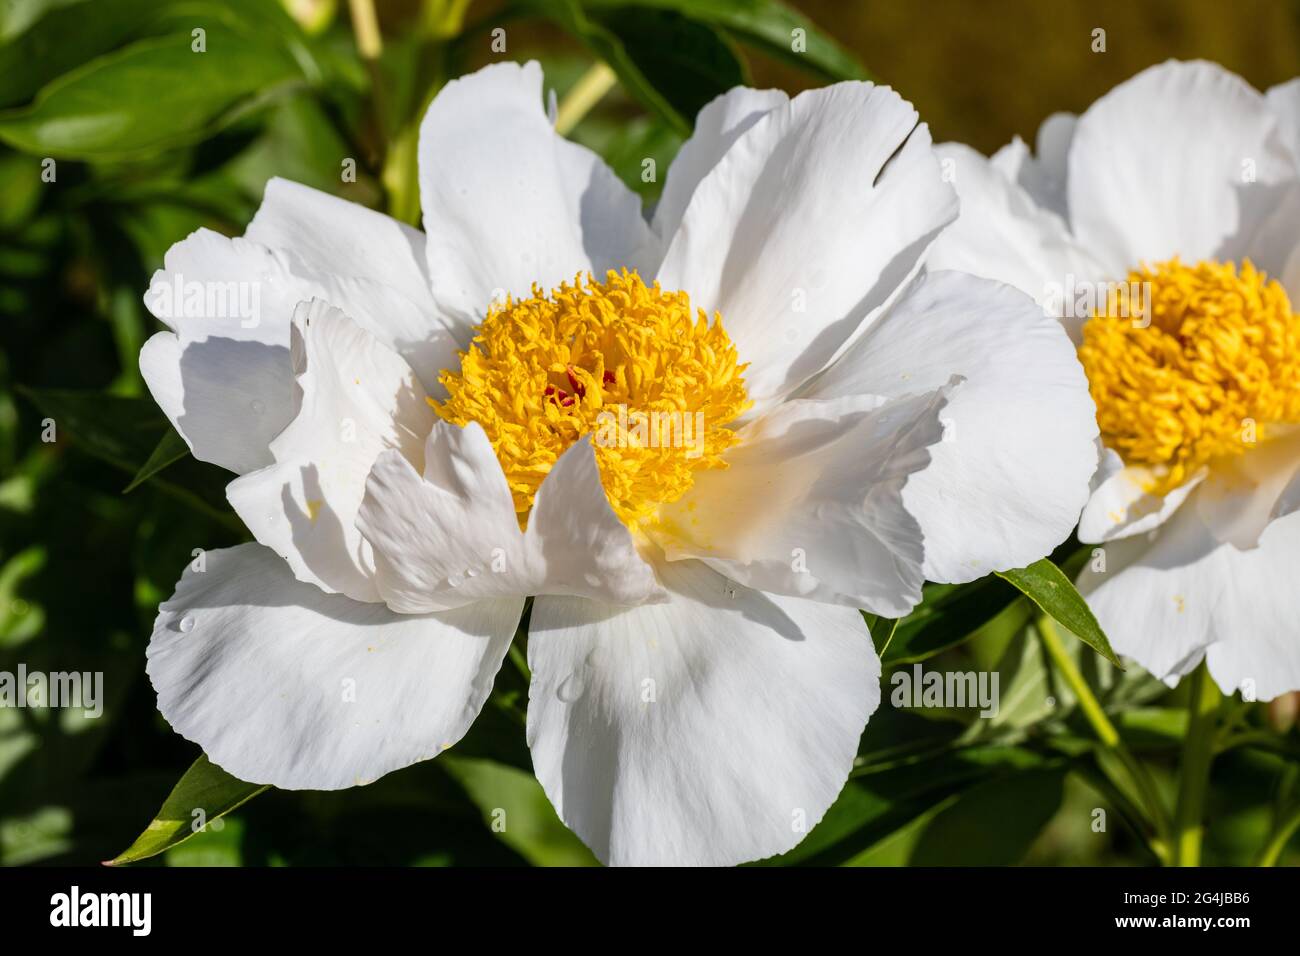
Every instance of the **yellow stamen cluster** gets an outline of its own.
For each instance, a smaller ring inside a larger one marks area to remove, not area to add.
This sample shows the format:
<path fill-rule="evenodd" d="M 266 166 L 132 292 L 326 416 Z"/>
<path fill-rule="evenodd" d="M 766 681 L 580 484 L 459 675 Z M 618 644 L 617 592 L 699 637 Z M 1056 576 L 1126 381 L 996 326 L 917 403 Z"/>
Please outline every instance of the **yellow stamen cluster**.
<path fill-rule="evenodd" d="M 727 426 L 750 406 L 735 349 L 716 313 L 712 324 L 703 310 L 693 317 L 689 295 L 645 285 L 635 271 L 609 271 L 603 283 L 581 275 L 547 294 L 535 284 L 530 298 L 493 305 L 461 361 L 460 371 L 445 370 L 440 378 L 450 398 L 430 403 L 444 420 L 462 426 L 474 420 L 483 427 L 506 474 L 521 527 L 525 524 L 537 491 L 559 456 L 583 435 L 590 434 L 606 495 L 614 511 L 632 529 L 654 520 L 659 504 L 677 500 L 691 487 L 695 470 L 727 467 L 722 454 L 739 439 Z"/>
<path fill-rule="evenodd" d="M 1177 487 L 1215 460 L 1238 455 L 1264 439 L 1269 425 L 1300 421 L 1300 317 L 1293 313 L 1285 290 L 1246 260 L 1241 266 L 1204 260 L 1190 267 L 1175 259 L 1131 272 L 1122 302 L 1113 302 L 1085 323 L 1079 356 L 1088 378 L 1103 441 L 1128 464 L 1149 466 L 1156 477 L 1151 491 L 1161 495 Z"/>

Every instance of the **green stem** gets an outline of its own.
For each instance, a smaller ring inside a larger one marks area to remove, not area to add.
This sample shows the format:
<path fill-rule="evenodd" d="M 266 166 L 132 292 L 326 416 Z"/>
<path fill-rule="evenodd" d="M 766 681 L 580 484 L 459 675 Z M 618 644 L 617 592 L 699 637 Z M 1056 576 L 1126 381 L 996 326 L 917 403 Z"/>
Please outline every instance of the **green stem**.
<path fill-rule="evenodd" d="M 462 28 L 465 14 L 471 0 L 426 0 L 424 21 L 426 29 L 431 37 L 441 40 L 449 39 L 459 34 Z"/>
<path fill-rule="evenodd" d="M 1163 862 L 1167 862 L 1169 842 L 1169 818 L 1152 779 L 1144 767 L 1129 751 L 1065 647 L 1051 618 L 1044 616 L 1038 620 L 1038 629 L 1049 655 L 1058 671 L 1072 690 L 1085 717 L 1102 743 L 1118 758 L 1135 786 L 1150 820 L 1154 833 L 1149 842 L 1154 853 Z"/>
<path fill-rule="evenodd" d="M 567 135 L 578 123 L 616 84 L 617 77 L 613 70 L 604 62 L 598 61 L 584 73 L 562 99 L 558 107 L 555 129 L 562 136 Z"/>
<path fill-rule="evenodd" d="M 1257 858 L 1256 865 L 1262 867 L 1271 867 L 1275 865 L 1282 851 L 1292 836 L 1300 826 L 1300 800 L 1291 807 L 1291 808 L 1279 821 L 1268 841 Z"/>
<path fill-rule="evenodd" d="M 1215 713 L 1221 702 L 1221 696 L 1213 680 L 1209 677 L 1203 661 L 1193 673 L 1190 680 L 1188 706 L 1189 720 L 1182 756 L 1179 791 L 1175 813 L 1175 861 L 1178 866 L 1195 867 L 1200 865 L 1203 832 L 1204 801 L 1215 740 Z"/>
<path fill-rule="evenodd" d="M 1118 732 L 1105 714 L 1103 709 L 1067 651 L 1052 620 L 1045 616 L 1038 621 L 1038 628 L 1053 662 L 1074 693 L 1081 709 L 1099 737 L 1106 746 L 1117 749 L 1123 746 Z"/>
<path fill-rule="evenodd" d="M 421 208 L 419 190 L 419 175 L 418 152 L 420 123 L 429 106 L 446 80 L 445 46 L 436 46 L 431 54 L 437 58 L 435 71 L 419 109 L 400 131 L 395 135 L 389 144 L 380 176 L 381 182 L 388 196 L 388 214 L 401 221 L 414 226 L 420 225 Z"/>
<path fill-rule="evenodd" d="M 512 662 L 516 667 L 526 684 L 531 681 L 531 673 L 527 663 L 525 654 L 516 643 L 512 642 L 508 650 L 508 654 Z"/>
<path fill-rule="evenodd" d="M 421 213 L 418 186 L 418 123 L 411 123 L 390 143 L 380 175 L 380 180 L 388 195 L 388 211 L 391 216 L 409 225 L 418 225 Z"/>
<path fill-rule="evenodd" d="M 358 52 L 364 60 L 370 61 L 377 60 L 381 54 L 383 46 L 376 11 L 373 0 L 349 0 L 349 6 Z"/>

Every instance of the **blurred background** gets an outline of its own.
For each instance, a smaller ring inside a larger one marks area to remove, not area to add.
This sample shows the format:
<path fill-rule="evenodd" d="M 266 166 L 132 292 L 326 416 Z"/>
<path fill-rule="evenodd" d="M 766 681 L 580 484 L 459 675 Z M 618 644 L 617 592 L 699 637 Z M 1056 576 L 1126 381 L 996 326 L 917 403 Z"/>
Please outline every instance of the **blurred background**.
<path fill-rule="evenodd" d="M 0 0 L 0 670 L 103 672 L 104 712 L 0 707 L 0 864 L 94 864 L 131 846 L 199 753 L 160 719 L 143 667 L 152 618 L 196 548 L 224 547 L 247 538 L 223 499 L 227 473 L 189 458 L 144 390 L 135 356 L 157 326 L 141 299 L 167 247 L 201 226 L 240 235 L 271 175 L 287 177 L 418 223 L 413 131 L 426 103 L 445 80 L 495 60 L 539 58 L 562 103 L 575 104 L 599 59 L 612 65 L 618 79 L 568 134 L 596 150 L 650 202 L 662 183 L 641 181 L 641 160 L 653 156 L 662 175 L 700 106 L 737 82 L 795 90 L 860 76 L 891 85 L 914 103 L 938 140 L 962 140 L 988 153 L 1018 134 L 1032 143 L 1037 125 L 1053 111 L 1077 111 L 1139 69 L 1171 57 L 1215 59 L 1262 89 L 1300 74 L 1300 1 L 1043 3 L 1036 0 L 875 0 L 686 0 L 376 1 L 377 30 L 345 0 Z M 997 719 L 882 706 L 865 735 L 855 776 L 823 824 L 781 864 L 1152 864 L 1127 792 L 1117 786 L 1027 625 L 1031 610 L 1001 581 L 933 589 L 891 642 L 886 665 L 997 671 L 1004 705 Z M 453 753 L 343 793 L 266 793 L 145 864 L 584 864 L 592 859 L 559 823 L 532 777 L 521 725 L 525 678 L 507 664 L 481 720 Z M 1269 706 L 1240 704 L 1212 779 L 1206 863 L 1248 863 L 1271 830 L 1299 767 L 1294 698 Z M 1120 677 L 1084 648 L 1079 662 L 1125 738 L 1168 792 L 1185 719 L 1179 696 L 1131 669 Z M 489 825 L 496 807 L 509 813 L 506 833 Z M 806 50 L 790 51 L 791 30 L 805 30 Z M 505 52 L 492 49 L 496 29 L 505 29 Z M 355 182 L 340 173 L 354 159 Z"/>

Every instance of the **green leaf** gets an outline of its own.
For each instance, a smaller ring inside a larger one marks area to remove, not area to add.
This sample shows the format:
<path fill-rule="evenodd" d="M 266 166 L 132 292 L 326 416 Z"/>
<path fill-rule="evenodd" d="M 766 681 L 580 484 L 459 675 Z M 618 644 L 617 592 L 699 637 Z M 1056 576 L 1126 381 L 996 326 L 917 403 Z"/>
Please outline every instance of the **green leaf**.
<path fill-rule="evenodd" d="M 901 762 L 895 767 L 868 771 L 857 770 L 821 823 L 792 851 L 767 863 L 796 863 L 823 866 L 857 862 L 862 855 L 872 853 L 899 833 L 945 807 L 961 793 L 981 781 L 1009 774 L 1016 775 L 1044 764 L 1044 758 L 1027 750 L 1009 746 L 982 746 L 948 751 L 933 759 Z"/>
<path fill-rule="evenodd" d="M 39 206 L 44 188 L 39 175 L 39 161 L 34 158 L 17 154 L 0 155 L 0 181 L 6 185 L 0 196 L 0 233 L 14 234 L 29 221 Z"/>
<path fill-rule="evenodd" d="M 150 399 L 122 397 L 87 391 L 43 389 L 33 389 L 17 386 L 17 390 L 28 398 L 53 422 L 55 443 L 60 443 L 69 435 L 85 452 L 134 473 L 150 456 L 168 425 L 155 404 Z"/>
<path fill-rule="evenodd" d="M 246 111 L 306 80 L 295 58 L 282 46 L 253 34 L 214 25 L 206 28 L 206 52 L 194 52 L 190 32 L 142 40 L 81 66 L 45 87 L 30 107 L 0 115 L 0 139 L 18 149 L 39 155 L 85 159 L 119 158 L 194 141 L 232 121 Z"/>
<path fill-rule="evenodd" d="M 506 844 L 534 865 L 575 866 L 595 865 L 596 861 L 591 852 L 559 819 L 534 774 L 488 760 L 443 754 L 436 762 L 459 783 L 483 815 L 485 824 Z"/>
<path fill-rule="evenodd" d="M 37 577 L 47 564 L 47 548 L 42 545 L 32 545 L 5 559 L 0 565 L 0 649 L 13 647 L 39 637 L 43 632 L 46 622 L 46 612 L 42 606 L 30 602 L 23 597 L 24 586 Z"/>
<path fill-rule="evenodd" d="M 141 29 L 151 6 L 156 6 L 155 0 L 99 0 L 95 2 L 70 3 L 48 10 L 13 36 L 0 35 L 0 106 L 11 106 L 25 102 L 46 83 L 65 72 L 112 49 Z"/>
<path fill-rule="evenodd" d="M 280 176 L 328 192 L 337 192 L 340 188 L 341 162 L 351 155 L 349 146 L 320 102 L 311 96 L 299 95 L 288 98 L 276 106 L 269 114 L 263 135 L 251 148 L 230 163 L 227 171 L 241 181 L 246 191 L 260 200 L 266 181 L 273 176 Z"/>
<path fill-rule="evenodd" d="M 1121 736 L 1134 751 L 1149 749 L 1179 749 L 1186 735 L 1189 717 L 1186 709 L 1182 707 L 1152 707 L 1133 707 L 1113 715 L 1114 722 Z"/>
<path fill-rule="evenodd" d="M 710 101 L 733 87 L 748 84 L 746 69 L 729 41 L 716 29 L 672 11 L 634 7 L 612 11 L 599 18 L 599 22 L 617 37 L 642 74 L 682 117 L 691 119 Z"/>
<path fill-rule="evenodd" d="M 642 116 L 630 120 L 614 115 L 592 112 L 570 134 L 574 140 L 600 154 L 615 173 L 630 188 L 639 193 L 647 203 L 657 198 L 661 190 L 663 175 L 680 148 L 684 138 L 657 116 Z M 653 160 L 654 176 L 647 177 L 646 160 Z"/>
<path fill-rule="evenodd" d="M 970 584 L 958 585 L 926 585 L 922 603 L 900 622 L 883 660 L 888 665 L 922 661 L 977 637 L 991 629 L 1014 630 L 1027 624 L 1031 616 L 1028 606 L 1013 587 L 994 577 L 986 577 Z"/>
<path fill-rule="evenodd" d="M 1003 572 L 998 575 L 1013 585 L 1032 600 L 1037 606 L 1118 668 L 1123 669 L 1105 634 L 1083 598 L 1068 578 L 1050 560 L 1042 559 L 1026 568 Z"/>
<path fill-rule="evenodd" d="M 6 867 L 30 865 L 68 851 L 76 844 L 73 838 L 74 817 L 65 806 L 47 806 L 29 814 L 6 813 L 0 820 L 0 857 Z"/>
<path fill-rule="evenodd" d="M 557 0 L 541 3 L 536 0 L 526 0 L 520 7 L 547 16 L 582 42 L 613 70 L 628 93 L 666 121 L 675 131 L 684 136 L 690 135 L 692 123 L 656 87 L 646 76 L 616 34 L 588 17 L 577 0 Z"/>
<path fill-rule="evenodd" d="M 188 840 L 213 822 L 269 788 L 265 785 L 250 784 L 239 780 L 213 764 L 203 754 L 186 772 L 173 789 L 148 827 L 129 847 L 108 863 L 112 865 L 135 862 L 154 856 Z"/>
<path fill-rule="evenodd" d="M 130 492 L 170 465 L 184 458 L 189 452 L 188 445 L 173 427 L 169 427 L 147 460 L 124 490 L 124 494 Z"/>
<path fill-rule="evenodd" d="M 934 817 L 919 834 L 908 855 L 908 864 L 915 866 L 1000 866 L 1018 864 L 1061 805 L 1066 768 L 1048 767 L 996 778 L 972 787 Z"/>
<path fill-rule="evenodd" d="M 242 852 L 247 843 L 246 821 L 238 817 L 230 817 L 195 834 L 193 839 L 189 839 L 168 849 L 164 857 L 165 865 L 170 868 L 189 867 L 236 867 L 244 865 Z"/>
<path fill-rule="evenodd" d="M 862 612 L 868 626 L 877 655 L 883 660 L 896 634 L 900 619 L 886 618 L 864 612 Z"/>
<path fill-rule="evenodd" d="M 1044 651 L 1032 632 L 1022 624 L 1004 648 L 991 669 L 997 675 L 999 683 L 999 705 L 997 714 L 990 718 L 975 721 L 968 730 L 968 738 L 977 740 L 998 737 L 1004 733 L 1021 731 L 1058 714 L 1058 704 L 1061 708 L 1074 705 L 1073 696 L 1066 702 L 1058 698 L 1066 692 L 1054 686 Z M 1028 609 L 1028 602 L 1021 601 L 1021 607 Z"/>
<path fill-rule="evenodd" d="M 141 471 L 155 451 L 169 425 L 151 399 L 73 390 L 34 389 L 15 385 L 16 390 L 28 398 L 54 423 L 56 443 L 62 443 L 70 436 L 74 447 L 134 475 Z M 193 460 L 180 467 L 196 469 L 174 483 L 164 478 L 156 478 L 155 487 L 215 519 L 242 536 L 247 531 L 237 517 L 218 502 L 224 502 L 223 489 L 229 478 L 222 470 Z"/>
<path fill-rule="evenodd" d="M 814 72 L 834 81 L 868 78 L 868 73 L 855 57 L 805 17 L 778 0 L 588 0 L 586 7 L 595 13 L 607 8 L 631 5 L 676 11 L 693 19 L 720 27 L 770 55 Z M 796 51 L 796 39 L 801 35 L 805 49 Z"/>
<path fill-rule="evenodd" d="M 79 66 L 130 41 L 172 32 L 188 32 L 197 25 L 209 30 L 214 23 L 254 31 L 272 31 L 289 40 L 300 32 L 278 3 L 261 0 L 59 0 L 0 24 L 0 108 L 24 104 L 47 83 Z"/>

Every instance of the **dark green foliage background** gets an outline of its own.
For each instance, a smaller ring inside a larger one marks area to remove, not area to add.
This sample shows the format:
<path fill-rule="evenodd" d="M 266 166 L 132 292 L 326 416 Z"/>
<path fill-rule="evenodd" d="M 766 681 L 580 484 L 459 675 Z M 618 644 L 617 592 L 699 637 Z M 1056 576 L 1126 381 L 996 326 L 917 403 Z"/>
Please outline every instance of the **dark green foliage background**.
<path fill-rule="evenodd" d="M 655 156 L 661 176 L 699 106 L 738 81 L 796 89 L 868 74 L 913 100 L 939 140 L 960 139 L 989 152 L 1057 110 L 1078 110 L 1137 69 L 1172 56 L 1215 58 L 1262 88 L 1300 73 L 1300 7 L 1294 2 L 861 2 L 746 0 L 537 0 L 471 4 L 456 30 L 453 2 L 380 2 L 385 54 L 374 71 L 358 57 L 345 3 L 309 32 L 272 0 L 0 0 L 0 669 L 104 671 L 105 717 L 91 722 L 66 711 L 0 709 L 0 864 L 94 863 L 120 854 L 145 827 L 198 752 L 159 717 L 143 666 L 151 620 L 195 548 L 223 547 L 247 538 L 223 499 L 227 473 L 177 453 L 135 366 L 140 345 L 157 328 L 141 297 L 166 248 L 200 226 L 240 235 L 271 175 L 285 176 L 415 221 L 416 208 L 400 143 L 441 81 L 493 60 L 488 31 L 506 26 L 509 59 L 539 58 L 561 96 L 598 56 L 616 67 L 621 83 L 571 134 L 601 154 L 650 201 L 660 184 L 640 182 L 641 159 Z M 1026 601 L 994 578 L 963 589 L 930 587 L 925 604 L 897 629 L 885 657 L 887 669 L 911 666 L 998 670 L 1004 708 L 996 720 L 881 706 L 862 741 L 860 766 L 824 823 L 783 862 L 829 864 L 1152 863 L 1128 820 L 1132 797 L 1110 786 L 1090 732 L 1043 658 Z M 527 685 L 508 662 L 480 722 L 453 754 L 343 793 L 266 793 L 148 864 L 558 864 L 591 862 L 588 852 L 560 825 L 532 778 L 520 717 Z M 1210 797 L 1206 862 L 1249 863 L 1296 780 L 1298 736 L 1275 731 L 1263 706 L 1234 705 L 1241 742 L 1217 760 Z M 1073 640 L 1082 667 L 1131 748 L 1147 759 L 1167 796 L 1185 718 L 1180 697 L 1132 670 L 1122 675 Z M 154 452 L 162 470 L 126 494 L 123 490 Z M 790 29 L 810 28 L 807 55 L 789 53 Z M 506 807 L 511 827 L 500 835 L 487 824 L 492 807 Z M 207 30 L 207 53 L 190 53 L 192 27 Z M 1107 53 L 1090 51 L 1093 28 L 1107 29 Z M 57 159 L 57 182 L 41 182 L 43 158 Z M 355 157 L 358 181 L 341 182 L 340 163 Z M 1108 810 L 1107 832 L 1092 832 L 1092 810 Z M 57 442 L 40 441 L 44 418 L 57 422 Z"/>

